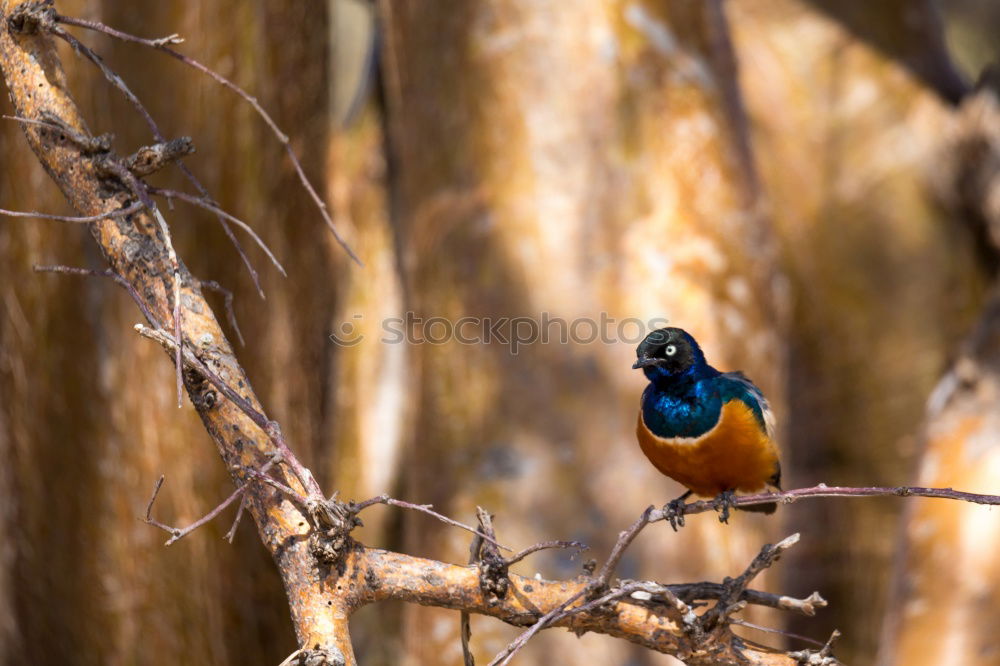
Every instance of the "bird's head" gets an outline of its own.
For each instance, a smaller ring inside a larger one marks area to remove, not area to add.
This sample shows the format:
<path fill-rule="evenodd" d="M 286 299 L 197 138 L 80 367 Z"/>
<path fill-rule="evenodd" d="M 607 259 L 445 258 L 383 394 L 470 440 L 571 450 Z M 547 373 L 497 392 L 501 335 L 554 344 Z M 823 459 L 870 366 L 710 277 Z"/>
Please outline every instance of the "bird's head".
<path fill-rule="evenodd" d="M 686 372 L 693 367 L 704 365 L 705 361 L 703 353 L 695 339 L 682 329 L 670 327 L 653 330 L 637 347 L 637 361 L 633 364 L 632 369 L 642 369 L 647 377 L 652 381 L 674 377 Z"/>

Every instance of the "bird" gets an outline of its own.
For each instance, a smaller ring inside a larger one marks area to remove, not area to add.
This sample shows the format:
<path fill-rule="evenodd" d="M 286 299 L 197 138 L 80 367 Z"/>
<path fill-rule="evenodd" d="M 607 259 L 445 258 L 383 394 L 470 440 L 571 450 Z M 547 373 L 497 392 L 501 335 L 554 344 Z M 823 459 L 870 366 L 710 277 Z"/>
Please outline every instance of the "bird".
<path fill-rule="evenodd" d="M 741 372 L 720 372 L 707 363 L 704 353 L 695 338 L 681 328 L 665 327 L 650 332 L 637 347 L 633 369 L 642 369 L 649 382 L 642 395 L 636 432 L 641 450 L 658 470 L 687 488 L 687 492 L 667 504 L 664 509 L 674 529 L 683 524 L 684 501 L 693 494 L 712 498 L 722 522 L 727 522 L 736 491 L 752 493 L 770 488 L 781 490 L 781 472 L 778 448 L 774 440 L 775 421 L 767 400 L 760 389 Z M 771 514 L 776 510 L 776 502 L 740 507 L 739 509 Z"/>

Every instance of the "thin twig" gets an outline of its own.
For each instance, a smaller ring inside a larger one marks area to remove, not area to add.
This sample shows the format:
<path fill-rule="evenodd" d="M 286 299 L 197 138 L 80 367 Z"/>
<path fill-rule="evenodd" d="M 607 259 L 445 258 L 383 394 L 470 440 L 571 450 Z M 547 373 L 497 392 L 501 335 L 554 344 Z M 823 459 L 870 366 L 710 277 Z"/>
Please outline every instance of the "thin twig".
<path fill-rule="evenodd" d="M 151 497 L 149 501 L 144 519 L 146 523 L 170 533 L 172 537 L 164 543 L 167 547 L 213 519 L 234 501 L 244 493 L 247 487 L 246 485 L 240 486 L 225 500 L 204 516 L 185 528 L 179 528 L 167 525 L 152 518 L 151 511 L 154 503 L 164 482 L 164 477 L 162 474 L 156 483 Z"/>
<path fill-rule="evenodd" d="M 78 53 L 83 55 L 98 67 L 107 80 L 115 87 L 119 89 L 127 99 L 144 119 L 154 138 L 159 144 L 167 141 L 153 117 L 138 98 L 125 83 L 123 79 L 108 66 L 99 55 L 56 24 L 46 26 L 54 35 L 64 40 Z M 252 267 L 245 253 L 226 224 L 222 221 L 223 227 L 231 241 L 235 243 L 237 250 L 250 272 L 259 293 L 263 296 L 256 271 Z M 207 196 L 207 192 L 189 169 L 179 160 L 178 165 L 182 172 L 203 196 Z M 53 12 L 56 21 L 64 18 Z M 223 216 L 217 214 L 221 221 Z"/>
<path fill-rule="evenodd" d="M 496 540 L 471 526 L 447 517 L 433 510 L 431 505 L 419 505 L 395 499 L 383 494 L 358 503 L 350 504 L 351 511 L 355 514 L 373 505 L 378 504 L 388 505 L 421 512 L 431 516 L 442 522 L 480 536 L 485 540 L 506 551 L 511 551 L 511 549 L 501 544 Z"/>
<path fill-rule="evenodd" d="M 157 142 L 165 142 L 166 139 L 148 111 L 119 75 L 110 68 L 98 54 L 57 25 L 53 24 L 46 28 L 54 35 L 67 42 L 77 53 L 82 55 L 92 62 L 112 85 L 119 89 L 142 117 L 150 128 Z"/>
<path fill-rule="evenodd" d="M 556 617 L 571 604 L 583 597 L 591 591 L 591 586 L 586 586 L 568 598 L 558 606 L 542 616 L 530 627 L 521 634 L 490 662 L 487 666 L 505 666 L 532 637 L 551 623 Z"/>
<path fill-rule="evenodd" d="M 168 225 L 159 210 L 154 207 L 151 211 L 158 223 L 173 271 L 173 313 L 174 337 L 176 342 L 175 357 L 177 406 L 182 409 L 183 403 L 182 356 L 182 349 L 184 345 L 182 331 L 181 282 L 179 262 L 172 244 L 172 240 Z"/>
<path fill-rule="evenodd" d="M 576 607 L 570 609 L 566 609 L 553 617 L 553 621 L 558 621 L 562 619 L 576 614 L 588 612 L 610 602 L 632 594 L 640 590 L 645 591 L 647 586 L 644 583 L 634 582 L 608 592 L 602 596 Z"/>
<path fill-rule="evenodd" d="M 58 221 L 72 223 L 91 223 L 126 216 L 138 212 L 145 206 L 140 202 L 136 202 L 128 207 L 97 215 L 87 216 L 64 216 L 37 212 L 19 211 L 13 211 L 4 209 L 0 209 L 0 214 L 11 217 L 30 218 L 34 218 Z"/>
<path fill-rule="evenodd" d="M 42 120 L 29 118 L 18 116 L 3 115 L 2 118 L 26 124 L 31 124 L 40 126 L 57 131 L 62 131 L 64 128 L 54 123 Z"/>
<path fill-rule="evenodd" d="M 308 650 L 301 648 L 296 650 L 283 660 L 279 666 L 292 666 L 299 657 L 304 654 Z"/>
<path fill-rule="evenodd" d="M 760 625 L 736 618 L 730 618 L 728 623 L 749 628 L 768 633 L 772 633 L 784 636 L 819 646 L 823 647 L 824 643 L 815 639 L 792 632 Z"/>
<path fill-rule="evenodd" d="M 246 507 L 246 496 L 244 495 L 241 499 L 237 512 L 230 530 L 225 534 L 224 539 L 230 544 L 232 544 L 234 540 L 236 532 Z"/>
<path fill-rule="evenodd" d="M 360 259 L 339 232 L 329 214 L 326 204 L 318 194 L 306 174 L 291 145 L 289 138 L 278 126 L 256 99 L 230 80 L 199 62 L 167 46 L 168 43 L 178 43 L 168 41 L 164 38 L 154 40 L 146 39 L 123 32 L 96 21 L 56 15 L 55 21 L 104 33 L 121 40 L 135 43 L 159 50 L 208 76 L 221 85 L 231 90 L 249 104 L 263 120 L 284 148 L 302 184 L 319 210 L 325 222 L 337 241 L 353 261 L 359 265 L 363 265 Z"/>
<path fill-rule="evenodd" d="M 737 507 L 771 503 L 788 504 L 807 498 L 832 497 L 853 497 L 892 496 L 905 497 L 914 496 L 965 501 L 986 505 L 1000 505 L 1000 495 L 989 495 L 957 491 L 951 488 L 934 488 L 907 486 L 893 487 L 840 487 L 821 484 L 817 486 L 784 491 L 735 496 L 733 503 Z M 682 505 L 681 514 L 687 515 L 713 511 L 716 507 L 712 500 L 699 500 Z M 671 513 L 668 508 L 651 511 L 649 522 L 669 520 Z"/>
<path fill-rule="evenodd" d="M 123 284 L 127 282 L 111 269 L 107 269 L 103 271 L 59 265 L 33 265 L 33 271 L 41 273 L 55 273 L 73 275 L 87 277 L 99 277 L 108 278 L 119 284 Z"/>
<path fill-rule="evenodd" d="M 460 613 L 460 640 L 462 649 L 464 666 L 475 666 L 475 660 L 470 646 L 471 636 L 471 620 L 469 611 L 463 609 Z M 468 563 L 471 565 L 479 561 L 482 547 L 484 541 L 482 535 L 475 533 L 470 544 Z M 481 520 L 480 524 L 485 533 L 487 530 Z M 492 532 L 490 536 L 496 536 Z"/>
<path fill-rule="evenodd" d="M 250 226 L 246 223 L 220 208 L 211 201 L 182 192 L 168 189 L 149 187 L 149 192 L 154 195 L 179 199 L 185 202 L 208 210 L 232 222 L 248 233 L 251 237 L 264 252 L 280 272 L 287 277 L 287 273 L 270 249 Z"/>
<path fill-rule="evenodd" d="M 650 521 L 650 515 L 655 509 L 649 505 L 640 517 L 628 530 L 621 532 L 609 558 L 602 567 L 598 576 L 587 585 L 558 606 L 541 617 L 530 627 L 520 635 L 501 652 L 493 660 L 488 666 L 503 666 L 508 663 L 519 650 L 536 634 L 547 626 L 557 618 L 574 602 L 581 597 L 588 596 L 594 592 L 606 586 L 625 550 L 639 533 Z"/>
<path fill-rule="evenodd" d="M 624 552 L 643 528 L 651 522 L 651 516 L 656 510 L 650 505 L 627 531 L 621 532 L 611 554 L 601 570 L 595 582 L 595 588 L 607 585 Z"/>
<path fill-rule="evenodd" d="M 232 402 L 265 433 L 275 446 L 283 461 L 287 463 L 306 491 L 310 499 L 324 499 L 320 488 L 309 470 L 304 467 L 285 442 L 278 423 L 269 419 L 235 391 L 210 369 L 189 348 L 183 347 L 183 360 L 200 373 L 227 398 Z M 161 329 L 151 329 L 141 324 L 136 324 L 133 329 L 141 335 L 157 342 L 169 351 L 174 351 L 176 344 L 172 337 Z"/>
<path fill-rule="evenodd" d="M 573 615 L 589 612 L 611 602 L 616 601 L 626 596 L 648 600 L 652 600 L 655 595 L 660 600 L 676 611 L 680 617 L 683 628 L 693 639 L 697 644 L 703 640 L 704 635 L 697 615 L 690 606 L 678 598 L 668 587 L 649 581 L 630 581 L 624 583 L 616 589 L 609 591 L 602 596 L 580 606 L 565 609 L 558 613 L 551 619 L 552 623 L 561 621 Z"/>
<path fill-rule="evenodd" d="M 233 305 L 234 297 L 232 292 L 219 284 L 218 282 L 211 280 L 200 280 L 201 286 L 217 292 L 223 295 L 227 317 L 230 324 L 234 331 L 241 346 L 245 346 L 245 342 L 237 322 Z"/>
<path fill-rule="evenodd" d="M 723 583 L 724 592 L 713 607 L 702 616 L 702 625 L 708 632 L 727 619 L 729 615 L 747 605 L 742 597 L 750 582 L 760 573 L 776 562 L 784 552 L 796 544 L 801 539 L 798 532 L 773 545 L 765 544 L 758 554 L 741 575 L 735 579 L 726 579 Z"/>
<path fill-rule="evenodd" d="M 816 610 L 828 606 L 827 602 L 818 592 L 814 592 L 807 597 L 802 599 L 750 589 L 745 589 L 739 598 L 749 604 L 784 610 L 795 611 L 807 616 L 815 616 Z M 687 602 L 693 602 L 697 600 L 716 600 L 721 598 L 726 592 L 724 585 L 720 583 L 707 582 L 689 583 L 671 584 L 667 586 L 677 597 Z"/>
<path fill-rule="evenodd" d="M 797 662 L 803 666 L 838 666 L 840 662 L 833 656 L 832 651 L 833 644 L 838 640 L 841 634 L 839 630 L 834 630 L 830 637 L 819 651 L 805 650 L 787 653 L 789 657 L 797 660 Z"/>
<path fill-rule="evenodd" d="M 138 293 L 132 284 L 110 269 L 102 271 L 58 265 L 33 265 L 33 271 L 41 273 L 55 273 L 91 277 L 99 277 L 112 279 L 117 284 L 127 290 L 144 316 L 150 324 L 159 326 L 155 317 L 145 302 Z"/>
<path fill-rule="evenodd" d="M 179 528 L 167 525 L 152 518 L 151 511 L 166 477 L 162 474 L 155 484 L 153 492 L 147 506 L 144 519 L 146 523 L 170 533 L 172 537 L 164 544 L 167 546 L 171 545 L 213 519 L 217 516 L 237 498 L 243 495 L 249 486 L 249 482 L 244 483 L 235 489 L 233 493 L 211 511 L 190 525 L 184 528 Z M 278 461 L 277 455 L 268 460 L 259 469 L 254 471 L 263 475 Z M 235 525 L 231 531 L 235 530 Z"/>
<path fill-rule="evenodd" d="M 270 476 L 257 470 L 249 469 L 243 470 L 249 475 L 281 492 L 297 504 L 302 508 L 308 510 L 308 499 L 293 489 Z"/>
<path fill-rule="evenodd" d="M 523 550 L 510 557 L 505 560 L 506 565 L 510 566 L 520 561 L 526 557 L 536 552 L 547 549 L 575 549 L 579 552 L 589 550 L 589 546 L 579 541 L 566 541 L 557 540 L 538 543 Z"/>

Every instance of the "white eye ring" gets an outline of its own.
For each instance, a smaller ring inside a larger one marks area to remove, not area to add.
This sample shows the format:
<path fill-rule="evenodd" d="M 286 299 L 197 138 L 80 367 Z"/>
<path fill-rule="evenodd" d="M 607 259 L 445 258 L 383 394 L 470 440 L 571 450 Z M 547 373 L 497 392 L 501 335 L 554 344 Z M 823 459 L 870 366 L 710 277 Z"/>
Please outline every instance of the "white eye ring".
<path fill-rule="evenodd" d="M 671 344 L 665 347 L 664 351 L 667 356 L 672 356 L 676 353 L 677 349 L 675 345 Z"/>

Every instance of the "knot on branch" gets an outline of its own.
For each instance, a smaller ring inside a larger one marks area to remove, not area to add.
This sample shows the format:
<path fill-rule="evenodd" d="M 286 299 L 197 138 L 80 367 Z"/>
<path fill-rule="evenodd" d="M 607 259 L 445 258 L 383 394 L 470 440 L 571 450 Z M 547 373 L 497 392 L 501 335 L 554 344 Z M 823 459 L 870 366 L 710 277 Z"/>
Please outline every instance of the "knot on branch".
<path fill-rule="evenodd" d="M 192 403 L 198 412 L 201 413 L 210 410 L 218 404 L 219 398 L 217 391 L 207 377 L 198 369 L 194 367 L 188 366 L 183 369 L 183 379 Z"/>
<path fill-rule="evenodd" d="M 185 136 L 173 140 L 142 147 L 125 159 L 125 167 L 137 177 L 148 176 L 181 158 L 195 152 L 195 147 L 191 138 Z"/>
<path fill-rule="evenodd" d="M 339 563 L 352 544 L 350 533 L 354 528 L 363 524 L 357 513 L 357 509 L 352 505 L 338 501 L 335 495 L 328 499 L 311 499 L 307 501 L 307 510 L 314 529 L 309 539 L 310 552 L 322 565 L 331 566 Z"/>
<path fill-rule="evenodd" d="M 493 541 L 487 540 L 478 535 L 474 538 L 470 548 L 470 558 L 477 566 L 479 570 L 479 586 L 487 602 L 491 605 L 495 605 L 501 602 L 506 597 L 510 584 L 508 572 L 510 562 L 502 556 L 496 544 L 496 538 L 494 529 L 492 525 L 492 515 L 481 507 L 477 507 L 477 516 L 480 526 L 481 532 Z"/>
<path fill-rule="evenodd" d="M 18 5 L 11 13 L 8 19 L 8 28 L 15 33 L 25 35 L 33 35 L 48 31 L 55 25 L 56 13 L 53 5 L 55 0 L 32 0 Z"/>
<path fill-rule="evenodd" d="M 508 568 L 505 561 L 500 557 L 486 554 L 478 562 L 480 588 L 490 605 L 494 605 L 501 602 L 506 597 L 509 587 Z"/>

